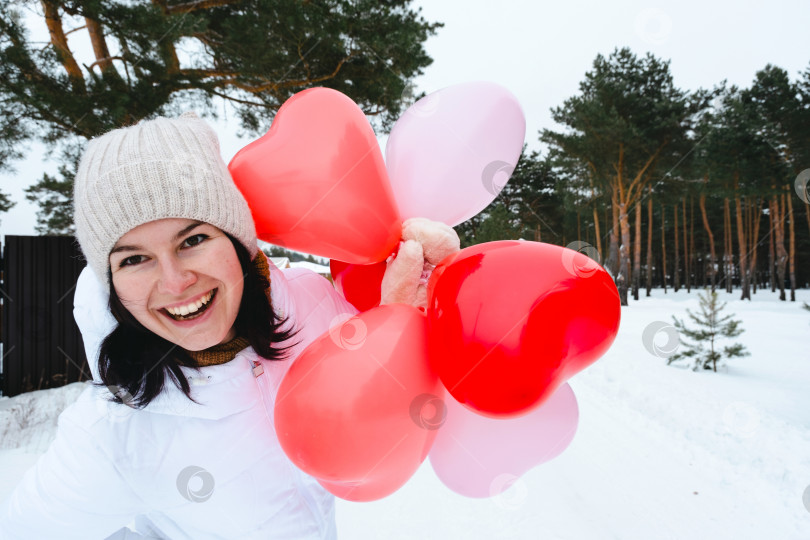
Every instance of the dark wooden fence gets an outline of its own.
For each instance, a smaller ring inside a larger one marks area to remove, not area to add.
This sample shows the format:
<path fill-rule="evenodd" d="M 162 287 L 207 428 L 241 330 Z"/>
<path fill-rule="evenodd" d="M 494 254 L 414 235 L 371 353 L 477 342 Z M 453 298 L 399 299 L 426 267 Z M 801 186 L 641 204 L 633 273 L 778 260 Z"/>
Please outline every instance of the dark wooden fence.
<path fill-rule="evenodd" d="M 91 378 L 80 334 L 73 317 L 73 300 L 76 281 L 85 264 L 72 237 L 46 236 L 6 236 L 2 254 L 2 284 L 0 294 L 2 299 L 0 333 L 2 344 L 2 395 L 13 396 L 26 391 L 57 387 L 65 384 Z"/>

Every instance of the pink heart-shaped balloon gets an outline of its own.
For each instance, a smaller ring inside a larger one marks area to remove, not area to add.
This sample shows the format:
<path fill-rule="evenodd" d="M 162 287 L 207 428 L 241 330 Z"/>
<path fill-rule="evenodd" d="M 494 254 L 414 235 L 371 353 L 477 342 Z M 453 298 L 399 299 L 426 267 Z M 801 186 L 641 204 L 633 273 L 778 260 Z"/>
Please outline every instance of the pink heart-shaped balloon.
<path fill-rule="evenodd" d="M 446 419 L 440 429 L 429 455 L 432 468 L 444 485 L 455 492 L 468 497 L 491 497 L 499 494 L 527 471 L 554 458 L 565 450 L 574 438 L 578 422 L 578 408 L 575 396 L 569 385 L 565 382 L 544 404 L 525 415 L 516 418 L 494 419 L 480 415 L 467 409 L 448 395 L 444 401 L 446 408 Z"/>
<path fill-rule="evenodd" d="M 370 264 L 384 260 L 397 246 L 401 232 L 401 221 L 394 200 L 381 152 L 373 131 L 362 110 L 347 96 L 332 89 L 314 88 L 297 93 L 280 107 L 268 133 L 239 151 L 229 164 L 230 174 L 250 205 L 259 239 L 300 251 L 357 264 Z"/>
<path fill-rule="evenodd" d="M 524 143 L 526 122 L 522 109 L 516 97 L 504 87 L 491 82 L 480 81 L 453 85 L 429 94 L 408 108 L 392 129 L 386 147 L 386 164 L 401 218 L 424 217 L 454 226 L 478 214 L 496 198 L 515 168 Z"/>

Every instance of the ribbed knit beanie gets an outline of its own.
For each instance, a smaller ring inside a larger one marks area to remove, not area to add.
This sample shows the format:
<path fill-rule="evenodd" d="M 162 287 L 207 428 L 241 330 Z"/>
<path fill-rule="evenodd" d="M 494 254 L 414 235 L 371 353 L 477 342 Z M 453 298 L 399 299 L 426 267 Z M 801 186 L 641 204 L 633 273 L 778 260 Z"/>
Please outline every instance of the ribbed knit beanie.
<path fill-rule="evenodd" d="M 253 259 L 258 251 L 255 226 L 247 203 L 235 185 L 221 156 L 217 136 L 207 124 L 194 113 L 185 113 L 176 119 L 158 118 L 111 131 L 90 141 L 81 159 L 74 182 L 74 218 L 77 238 L 88 263 L 101 281 L 108 281 L 109 255 L 116 242 L 127 232 L 144 223 L 165 218 L 185 218 L 206 222 L 230 234 L 246 247 Z"/>

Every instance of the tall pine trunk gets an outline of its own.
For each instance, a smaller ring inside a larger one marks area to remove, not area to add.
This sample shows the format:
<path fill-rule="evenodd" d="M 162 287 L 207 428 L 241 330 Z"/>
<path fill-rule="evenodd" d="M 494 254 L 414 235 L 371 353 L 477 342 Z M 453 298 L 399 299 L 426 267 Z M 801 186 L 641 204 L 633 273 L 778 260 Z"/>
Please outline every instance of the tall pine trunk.
<path fill-rule="evenodd" d="M 787 215 L 789 226 L 789 270 L 791 291 L 790 292 L 790 298 L 791 302 L 795 302 L 796 277 L 795 274 L 795 237 L 794 220 L 792 200 L 792 197 L 789 193 L 786 197 L 788 214 Z"/>
<path fill-rule="evenodd" d="M 751 205 L 751 200 L 747 197 L 743 197 L 743 223 L 745 223 L 745 252 L 748 259 L 748 264 L 745 269 L 748 274 L 748 278 L 751 289 L 751 294 L 756 294 L 757 290 L 757 277 L 756 272 L 752 272 L 754 253 L 753 254 L 754 244 L 751 232 L 752 228 Z"/>
<path fill-rule="evenodd" d="M 665 205 L 661 204 L 662 216 L 661 233 L 662 255 L 662 282 L 665 295 L 667 290 L 667 282 L 666 259 L 665 229 Z"/>
<path fill-rule="evenodd" d="M 633 246 L 634 257 L 633 264 L 633 284 L 632 288 L 634 300 L 639 300 L 640 277 L 641 269 L 641 212 L 640 203 L 635 204 L 635 240 Z"/>
<path fill-rule="evenodd" d="M 775 225 L 775 210 L 773 200 L 768 201 L 769 213 L 769 223 L 770 227 L 769 240 L 769 258 L 768 275 L 770 280 L 771 292 L 775 292 L 776 288 L 775 266 L 774 251 Z"/>
<path fill-rule="evenodd" d="M 716 255 L 714 237 L 711 230 L 707 216 L 706 207 L 706 197 L 705 193 L 701 193 L 699 200 L 699 207 L 700 207 L 703 224 L 708 236 L 710 249 L 709 274 L 711 289 L 714 293 L 716 284 L 716 275 L 717 271 L 716 264 L 717 259 Z"/>
<path fill-rule="evenodd" d="M 614 279 L 617 280 L 619 271 L 619 219 L 618 202 L 614 191 L 611 201 L 611 206 L 612 226 L 610 232 L 608 260 L 606 265 Z"/>
<path fill-rule="evenodd" d="M 676 202 L 674 209 L 674 251 L 673 286 L 674 292 L 678 292 L 680 288 L 680 278 L 679 280 L 680 262 L 679 237 L 678 212 L 678 203 Z"/>
<path fill-rule="evenodd" d="M 682 219 L 684 259 L 684 275 L 687 292 L 691 291 L 690 273 L 689 256 L 687 229 L 686 204 L 686 199 L 684 199 L 682 209 Z"/>
<path fill-rule="evenodd" d="M 735 199 L 737 232 L 738 244 L 740 253 L 739 258 L 739 267 L 741 282 L 741 300 L 751 299 L 748 266 L 748 258 L 745 231 L 743 223 L 742 208 L 740 198 L 736 191 L 737 186 L 735 180 Z"/>
<path fill-rule="evenodd" d="M 602 244 L 598 213 L 596 205 L 594 203 L 593 212 L 595 232 L 596 248 L 598 253 L 600 262 L 604 260 L 604 255 L 602 249 Z"/>
<path fill-rule="evenodd" d="M 732 293 L 733 265 L 733 247 L 730 212 L 730 205 L 729 200 L 726 196 L 724 199 L 724 241 L 725 245 L 724 254 L 724 276 L 727 293 Z"/>
<path fill-rule="evenodd" d="M 626 207 L 624 203 L 619 203 L 619 214 L 621 237 L 621 241 L 619 253 L 620 269 L 617 284 L 620 300 L 620 304 L 624 306 L 628 305 L 628 283 L 630 279 L 630 232 L 629 219 Z"/>
<path fill-rule="evenodd" d="M 695 235 L 694 230 L 695 226 L 694 211 L 694 197 L 690 196 L 690 243 L 689 247 L 690 255 L 690 269 L 694 280 L 693 284 L 697 287 L 697 273 L 696 269 L 697 265 L 697 258 L 695 254 Z M 705 282 L 702 286 L 705 287 Z"/>
<path fill-rule="evenodd" d="M 759 225 L 762 220 L 762 200 L 758 197 L 754 200 L 754 204 L 749 213 L 750 219 L 753 223 L 748 228 L 750 241 L 748 243 L 752 248 L 748 250 L 751 254 L 751 263 L 748 268 L 748 273 L 751 277 L 751 284 L 756 294 L 757 290 L 757 257 L 757 247 L 759 240 Z"/>
<path fill-rule="evenodd" d="M 784 200 L 781 205 L 778 194 L 773 196 L 775 211 L 775 219 L 776 237 L 775 241 L 777 276 L 777 284 L 780 291 L 780 300 L 785 302 L 786 298 L 784 285 L 785 279 L 786 265 L 788 256 L 784 244 Z M 782 197 L 784 199 L 784 194 Z"/>
<path fill-rule="evenodd" d="M 594 228 L 597 256 L 598 254 L 598 261 L 600 264 L 604 261 L 602 249 L 601 235 L 599 221 L 595 192 L 593 185 L 593 181 L 591 178 L 591 197 L 593 214 Z M 585 233 L 588 234 L 587 228 Z M 590 245 L 590 240 L 587 241 Z"/>
<path fill-rule="evenodd" d="M 651 296 L 652 281 L 653 261 L 652 241 L 653 239 L 653 209 L 652 192 L 650 187 L 648 202 L 648 224 L 647 247 L 647 261 L 646 284 L 646 295 L 647 297 Z"/>

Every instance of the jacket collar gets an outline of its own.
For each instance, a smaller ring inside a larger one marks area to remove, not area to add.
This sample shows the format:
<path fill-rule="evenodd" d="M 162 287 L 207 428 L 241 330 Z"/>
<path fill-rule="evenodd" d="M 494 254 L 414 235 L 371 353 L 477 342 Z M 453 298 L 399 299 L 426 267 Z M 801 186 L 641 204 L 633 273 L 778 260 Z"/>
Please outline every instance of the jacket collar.
<path fill-rule="evenodd" d="M 142 410 L 154 413 L 208 419 L 219 419 L 248 409 L 256 405 L 257 401 L 262 399 L 255 381 L 253 370 L 254 362 L 260 359 L 251 346 L 238 353 L 231 361 L 223 364 L 196 369 L 184 366 L 179 366 L 191 386 L 191 395 L 195 401 L 190 401 L 172 381 L 167 381 L 162 392 Z M 292 303 L 289 295 L 288 284 L 284 274 L 271 263 L 270 267 L 271 279 L 271 302 L 277 316 L 281 318 L 289 317 L 292 322 Z"/>
<path fill-rule="evenodd" d="M 251 347 L 239 352 L 230 362 L 198 369 L 181 366 L 180 368 L 190 386 L 192 401 L 169 379 L 160 394 L 142 410 L 151 413 L 207 419 L 219 419 L 248 409 L 256 405 L 257 400 L 261 399 L 253 375 L 253 363 L 258 357 Z"/>

